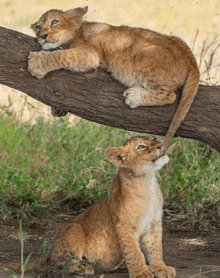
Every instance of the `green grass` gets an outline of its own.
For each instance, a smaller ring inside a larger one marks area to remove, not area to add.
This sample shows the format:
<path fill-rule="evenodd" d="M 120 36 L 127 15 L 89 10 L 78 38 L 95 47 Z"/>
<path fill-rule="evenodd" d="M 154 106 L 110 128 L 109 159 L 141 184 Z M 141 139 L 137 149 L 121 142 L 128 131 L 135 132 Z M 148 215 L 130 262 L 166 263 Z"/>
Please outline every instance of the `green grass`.
<path fill-rule="evenodd" d="M 106 192 L 117 169 L 104 158 L 104 150 L 108 147 L 122 145 L 126 139 L 131 137 L 133 133 L 96 124 L 86 121 L 80 121 L 74 126 L 69 126 L 67 117 L 56 120 L 49 124 L 39 120 L 37 124 L 33 126 L 16 121 L 0 115 L 0 221 L 2 222 L 14 219 L 44 218 L 49 219 L 52 213 L 62 204 L 63 208 L 68 207 L 71 202 L 61 202 L 75 197 L 81 198 L 82 202 L 92 203 L 103 196 Z M 171 205 L 177 208 L 183 208 L 189 212 L 215 204 L 220 198 L 220 156 L 218 152 L 200 143 L 188 140 L 175 139 L 170 149 L 170 163 L 157 174 L 165 197 L 169 201 L 176 197 Z"/>
<path fill-rule="evenodd" d="M 129 132 L 122 131 L 107 127 L 96 125 L 90 122 L 81 121 L 73 127 L 69 127 L 67 119 L 60 119 L 50 124 L 46 124 L 40 120 L 36 125 L 32 126 L 25 124 L 19 124 L 0 115 L 0 154 L 1 158 L 0 171 L 0 175 L 1 221 L 6 220 L 11 217 L 21 217 L 38 216 L 42 215 L 47 216 L 56 207 L 60 200 L 73 196 L 81 196 L 85 200 L 93 202 L 94 198 L 100 198 L 105 192 L 110 183 L 111 176 L 113 175 L 112 166 L 104 157 L 104 149 L 110 146 L 120 145 L 130 136 Z"/>
<path fill-rule="evenodd" d="M 220 200 L 220 154 L 208 146 L 196 141 L 179 139 L 173 139 L 172 151 L 170 151 L 170 163 L 163 169 L 160 172 L 159 178 L 165 198 L 172 199 L 173 196 L 177 196 L 176 206 L 192 212 L 195 210 L 214 205 L 218 201 Z"/>

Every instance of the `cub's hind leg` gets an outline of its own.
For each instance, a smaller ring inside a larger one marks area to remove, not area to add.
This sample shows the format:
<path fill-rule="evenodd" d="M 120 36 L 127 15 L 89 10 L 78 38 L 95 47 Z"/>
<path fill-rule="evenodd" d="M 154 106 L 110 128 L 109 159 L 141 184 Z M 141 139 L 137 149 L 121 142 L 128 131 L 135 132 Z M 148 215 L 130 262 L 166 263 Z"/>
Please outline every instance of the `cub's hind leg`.
<path fill-rule="evenodd" d="M 126 97 L 125 103 L 131 108 L 135 108 L 141 106 L 155 106 L 161 105 L 170 104 L 174 102 L 176 98 L 176 96 L 174 88 L 167 86 L 160 86 L 160 87 L 156 89 L 144 88 L 138 85 L 134 85 L 128 89 L 123 93 L 123 96 Z"/>
<path fill-rule="evenodd" d="M 66 227 L 65 230 L 60 233 L 55 242 L 51 255 L 51 263 L 54 265 L 67 265 L 70 272 L 75 273 L 81 275 L 94 274 L 93 266 L 88 264 L 84 258 L 86 255 L 86 244 L 85 235 L 83 229 L 80 224 L 76 223 L 72 223 L 72 224 Z"/>
<path fill-rule="evenodd" d="M 161 221 L 159 221 L 153 223 L 150 230 L 147 233 L 142 239 L 142 247 L 143 251 L 147 258 L 149 262 L 149 266 L 151 270 L 154 275 L 154 277 L 161 278 L 173 278 L 176 276 L 176 272 L 174 268 L 169 266 L 166 266 L 163 261 L 162 246 L 162 225 Z"/>

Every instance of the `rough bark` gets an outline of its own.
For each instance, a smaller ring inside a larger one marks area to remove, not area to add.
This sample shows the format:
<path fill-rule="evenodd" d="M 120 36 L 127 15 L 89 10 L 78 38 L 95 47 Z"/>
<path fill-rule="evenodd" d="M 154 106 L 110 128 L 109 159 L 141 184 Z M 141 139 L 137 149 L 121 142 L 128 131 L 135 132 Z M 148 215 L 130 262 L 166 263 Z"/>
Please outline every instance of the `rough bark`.
<path fill-rule="evenodd" d="M 178 98 L 174 104 L 161 107 L 143 107 L 132 109 L 125 105 L 122 93 L 126 88 L 117 81 L 112 78 L 110 74 L 100 68 L 92 72 L 82 73 L 73 73 L 66 70 L 61 70 L 49 73 L 46 77 L 40 80 L 32 76 L 27 69 L 27 59 L 30 51 L 41 51 L 34 38 L 11 30 L 0 27 L 0 83 L 19 90 L 51 107 L 60 109 L 76 115 L 88 120 L 106 125 L 128 130 L 159 135 L 165 135 L 175 112 L 180 97 L 181 91 L 177 92 Z M 198 140 L 220 151 L 220 86 L 210 86 L 200 85 L 199 90 L 192 106 L 185 119 L 177 131 L 176 136 Z"/>

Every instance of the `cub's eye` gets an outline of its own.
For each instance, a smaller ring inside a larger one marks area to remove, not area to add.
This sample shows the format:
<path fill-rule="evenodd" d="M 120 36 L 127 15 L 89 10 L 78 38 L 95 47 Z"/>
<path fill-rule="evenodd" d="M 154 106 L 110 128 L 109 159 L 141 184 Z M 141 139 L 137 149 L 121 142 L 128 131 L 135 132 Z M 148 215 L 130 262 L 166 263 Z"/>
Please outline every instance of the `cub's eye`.
<path fill-rule="evenodd" d="M 57 24 L 58 24 L 59 21 L 57 20 L 53 20 L 51 23 L 52 27 L 53 26 Z"/>
<path fill-rule="evenodd" d="M 137 149 L 137 150 L 141 151 L 139 150 L 143 150 L 147 147 L 144 145 L 139 145 Z"/>
<path fill-rule="evenodd" d="M 39 24 L 34 27 L 39 30 L 41 29 L 41 25 Z"/>

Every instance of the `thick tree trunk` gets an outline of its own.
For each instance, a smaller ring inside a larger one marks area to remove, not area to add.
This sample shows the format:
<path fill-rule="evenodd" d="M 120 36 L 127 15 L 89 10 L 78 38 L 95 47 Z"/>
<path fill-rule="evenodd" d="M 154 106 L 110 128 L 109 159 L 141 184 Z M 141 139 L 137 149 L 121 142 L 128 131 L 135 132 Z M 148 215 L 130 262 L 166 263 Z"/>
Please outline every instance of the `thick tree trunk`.
<path fill-rule="evenodd" d="M 27 69 L 27 59 L 30 51 L 41 51 L 40 47 L 36 44 L 34 38 L 28 36 L 11 30 L 0 27 L 0 83 L 19 90 L 51 107 L 66 111 L 91 121 L 123 129 L 146 133 L 161 135 L 165 135 L 175 112 L 179 99 L 172 105 L 168 105 L 161 107 L 143 107 L 132 109 L 125 105 L 122 93 L 126 88 L 117 81 L 112 78 L 111 75 L 100 68 L 92 72 L 82 73 L 73 73 L 66 70 L 61 70 L 49 73 L 46 77 L 40 80 L 32 76 Z M 220 86 L 208 86 L 200 85 L 199 90 L 192 106 L 188 114 L 176 133 L 176 136 L 195 139 L 209 145 L 220 152 Z M 179 97 L 181 92 L 177 92 Z"/>

